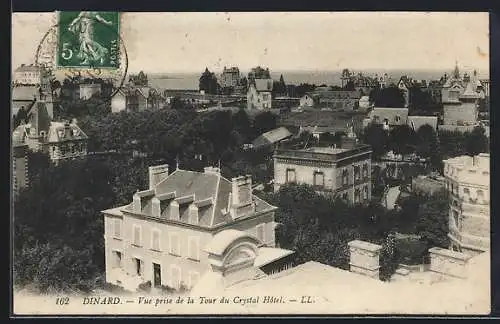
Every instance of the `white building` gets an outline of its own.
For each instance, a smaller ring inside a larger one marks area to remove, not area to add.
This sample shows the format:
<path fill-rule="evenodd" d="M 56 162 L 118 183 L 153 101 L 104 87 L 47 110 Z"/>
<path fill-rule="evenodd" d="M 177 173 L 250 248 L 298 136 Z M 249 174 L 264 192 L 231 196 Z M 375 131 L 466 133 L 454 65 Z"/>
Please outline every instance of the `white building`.
<path fill-rule="evenodd" d="M 255 83 L 252 83 L 249 88 L 247 94 L 247 103 L 248 109 L 259 109 L 257 110 L 272 109 L 272 99 L 273 79 L 255 79 Z"/>
<path fill-rule="evenodd" d="M 25 85 L 40 85 L 43 74 L 42 68 L 32 64 L 28 65 L 23 64 L 17 68 L 14 72 L 13 80 L 14 84 Z"/>
<path fill-rule="evenodd" d="M 450 249 L 461 252 L 473 255 L 490 249 L 490 189 L 489 185 L 490 181 L 490 154 L 482 153 L 474 157 L 466 156 L 461 156 L 449 159 L 444 161 L 444 174 L 446 181 L 446 187 L 449 193 L 450 208 L 449 213 L 449 227 Z"/>
<path fill-rule="evenodd" d="M 97 95 L 101 93 L 101 84 L 95 83 L 83 83 L 79 85 L 80 89 L 79 93 L 80 97 L 80 99 L 87 100 L 91 98 L 95 95 Z"/>

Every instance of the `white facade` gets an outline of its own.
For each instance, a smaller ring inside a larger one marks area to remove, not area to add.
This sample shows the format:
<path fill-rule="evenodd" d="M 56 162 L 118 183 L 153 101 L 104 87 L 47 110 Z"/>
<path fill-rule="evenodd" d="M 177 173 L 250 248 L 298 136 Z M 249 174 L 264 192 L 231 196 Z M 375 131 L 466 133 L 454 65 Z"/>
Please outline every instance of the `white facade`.
<path fill-rule="evenodd" d="M 101 91 L 101 84 L 80 84 L 80 99 L 87 100 L 100 93 Z"/>
<path fill-rule="evenodd" d="M 489 154 L 482 153 L 474 157 L 466 156 L 455 157 L 444 161 L 444 174 L 446 181 L 446 187 L 450 195 L 449 228 L 450 248 L 455 251 L 462 252 L 473 255 L 490 249 L 490 172 L 489 168 L 490 158 Z"/>

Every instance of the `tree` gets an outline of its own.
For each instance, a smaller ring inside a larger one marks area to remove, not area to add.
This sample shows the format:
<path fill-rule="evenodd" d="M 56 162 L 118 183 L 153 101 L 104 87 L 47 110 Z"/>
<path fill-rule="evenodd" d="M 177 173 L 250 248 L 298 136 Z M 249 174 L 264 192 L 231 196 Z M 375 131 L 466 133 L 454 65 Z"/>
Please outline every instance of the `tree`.
<path fill-rule="evenodd" d="M 448 248 L 449 244 L 447 235 L 449 230 L 448 223 L 448 212 L 449 206 L 447 193 L 443 191 L 428 197 L 426 199 L 420 207 L 418 214 L 419 217 L 416 225 L 416 229 L 424 242 L 425 242 L 428 248 L 437 247 Z"/>
<path fill-rule="evenodd" d="M 421 113 L 425 112 L 429 113 L 438 112 L 438 105 L 433 101 L 431 93 L 427 91 L 422 90 L 421 86 L 416 85 L 409 88 L 409 98 L 410 96 L 409 108 L 410 112 L 414 114 L 417 112 Z"/>
<path fill-rule="evenodd" d="M 376 159 L 380 157 L 387 152 L 388 138 L 387 132 L 383 129 L 382 125 L 374 123 L 370 123 L 364 130 L 362 136 L 363 142 L 371 146 L 373 153 L 373 157 Z"/>
<path fill-rule="evenodd" d="M 415 146 L 414 148 L 415 142 L 415 133 L 412 128 L 407 125 L 402 125 L 395 127 L 390 131 L 389 136 L 389 147 L 394 153 L 399 154 L 405 155 L 414 152 Z"/>
<path fill-rule="evenodd" d="M 302 83 L 296 87 L 295 92 L 297 97 L 301 97 L 305 95 L 306 93 L 314 91 L 316 87 L 316 85 L 312 84 Z"/>
<path fill-rule="evenodd" d="M 465 144 L 465 148 L 467 155 L 474 156 L 480 153 L 485 153 L 489 152 L 489 143 L 488 139 L 485 134 L 485 129 L 481 127 L 477 126 L 470 132 L 466 138 Z"/>
<path fill-rule="evenodd" d="M 443 157 L 442 159 L 441 149 L 438 140 L 436 131 L 430 125 L 426 124 L 418 129 L 416 133 L 417 140 L 416 141 L 416 154 L 421 157 L 429 159 L 431 165 L 434 170 L 441 170 Z"/>
<path fill-rule="evenodd" d="M 385 281 L 389 281 L 392 276 L 396 270 L 398 266 L 398 258 L 395 240 L 394 236 L 391 232 L 383 242 L 380 257 L 380 280 Z"/>
<path fill-rule="evenodd" d="M 393 107 L 395 108 L 400 107 L 404 107 L 405 103 L 405 99 L 404 94 L 402 90 L 393 85 L 389 87 L 380 89 L 375 89 L 370 92 L 370 102 L 374 102 L 376 107 Z"/>
<path fill-rule="evenodd" d="M 252 140 L 251 135 L 251 124 L 250 119 L 245 109 L 240 109 L 237 113 L 232 116 L 234 117 L 232 117 L 235 130 L 242 136 L 244 144 Z"/>
<path fill-rule="evenodd" d="M 351 80 L 349 80 L 344 87 L 344 90 L 349 91 L 354 91 L 355 89 L 355 85 L 353 81 Z"/>
<path fill-rule="evenodd" d="M 204 72 L 202 74 L 199 80 L 199 90 L 201 91 L 205 91 L 205 93 L 210 94 L 218 94 L 219 92 L 219 86 L 217 82 L 217 79 L 214 73 L 209 71 L 207 67 Z"/>
<path fill-rule="evenodd" d="M 260 135 L 277 127 L 277 116 L 271 112 L 267 111 L 265 111 L 255 116 L 253 123 L 253 137 L 255 138 Z"/>
<path fill-rule="evenodd" d="M 14 123 L 13 128 L 15 128 L 21 124 L 22 122 L 26 122 L 27 116 L 27 112 L 23 105 L 14 116 L 13 121 Z"/>

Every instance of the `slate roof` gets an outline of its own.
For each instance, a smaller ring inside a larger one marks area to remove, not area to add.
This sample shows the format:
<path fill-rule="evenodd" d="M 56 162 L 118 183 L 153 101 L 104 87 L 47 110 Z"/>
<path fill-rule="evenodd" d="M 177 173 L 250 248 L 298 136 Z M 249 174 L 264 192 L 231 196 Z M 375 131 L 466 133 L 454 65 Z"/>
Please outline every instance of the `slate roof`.
<path fill-rule="evenodd" d="M 40 71 L 40 67 L 33 65 L 22 65 L 17 68 L 16 68 L 15 72 L 36 72 Z"/>
<path fill-rule="evenodd" d="M 232 188 L 232 182 L 219 174 L 214 172 L 200 172 L 177 169 L 173 172 L 165 179 L 156 185 L 154 189 L 154 194 L 146 197 L 145 210 L 149 212 L 148 207 L 154 197 L 158 197 L 165 194 L 175 193 L 175 198 L 193 196 L 193 202 L 197 202 L 211 199 L 212 203 L 204 205 L 209 208 L 200 218 L 197 226 L 208 228 L 212 228 L 225 223 L 229 223 L 233 221 L 230 215 L 222 212 L 229 207 L 229 198 Z M 254 195 L 252 195 L 256 213 L 272 210 L 276 208 Z M 133 213 L 132 204 L 124 207 L 125 211 Z M 255 214 L 251 213 L 242 216 L 237 219 L 241 219 L 250 217 Z M 180 222 L 188 223 L 188 220 L 180 218 Z"/>
<path fill-rule="evenodd" d="M 333 90 L 324 90 L 322 91 L 316 91 L 307 93 L 307 95 L 311 96 L 314 100 L 318 100 L 323 98 L 330 99 L 360 99 L 362 94 L 358 91 Z"/>
<path fill-rule="evenodd" d="M 379 107 L 375 107 L 370 113 L 370 119 L 374 119 L 377 115 L 378 121 L 382 123 L 386 119 L 388 119 L 390 125 L 399 125 L 406 124 L 408 119 L 408 108 L 395 108 Z M 400 121 L 396 121 L 396 116 L 400 116 Z"/>
<path fill-rule="evenodd" d="M 283 127 L 279 127 L 268 132 L 264 133 L 255 139 L 252 143 L 254 147 L 259 147 L 276 143 L 292 136 L 292 134 L 287 128 Z"/>
<path fill-rule="evenodd" d="M 414 129 L 416 131 L 422 126 L 426 124 L 430 125 L 435 130 L 437 130 L 438 119 L 437 116 L 408 116 L 408 125 Z"/>
<path fill-rule="evenodd" d="M 475 91 L 474 92 L 473 86 L 471 82 L 468 82 L 464 91 L 460 96 L 460 98 L 479 98 L 479 94 Z"/>

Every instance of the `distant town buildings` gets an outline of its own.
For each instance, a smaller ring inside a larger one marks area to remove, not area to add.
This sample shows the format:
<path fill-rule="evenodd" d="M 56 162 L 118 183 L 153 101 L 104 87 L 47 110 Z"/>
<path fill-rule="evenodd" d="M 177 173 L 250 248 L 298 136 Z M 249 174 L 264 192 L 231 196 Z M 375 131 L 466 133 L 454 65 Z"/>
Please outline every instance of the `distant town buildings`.
<path fill-rule="evenodd" d="M 223 177 L 218 168 L 206 167 L 203 173 L 178 169 L 169 174 L 168 164 L 149 167 L 149 187 L 134 194 L 132 203 L 104 211 L 105 228 L 106 281 L 115 284 L 134 289 L 141 283 L 150 281 L 153 287 L 168 286 L 172 288 L 191 287 L 197 283 L 202 275 L 209 270 L 215 257 L 219 272 L 222 269 L 229 271 L 253 260 L 257 248 L 269 248 L 275 256 L 273 262 L 287 254 L 275 248 L 274 219 L 275 207 L 252 194 L 252 180 L 250 176 L 241 176 L 229 180 Z M 250 239 L 254 248 L 246 250 L 244 243 Z M 240 247 L 235 250 L 227 246 Z M 226 255 L 230 251 L 235 252 Z"/>
<path fill-rule="evenodd" d="M 444 161 L 444 174 L 446 181 L 446 188 L 449 193 L 449 200 L 450 204 L 449 215 L 449 227 L 450 249 L 456 251 L 474 255 L 485 251 L 490 250 L 490 154 L 482 153 L 474 157 L 468 156 L 461 156 L 452 158 Z"/>
<path fill-rule="evenodd" d="M 46 106 L 44 102 L 36 102 L 28 112 L 28 123 L 23 122 L 13 131 L 13 140 L 18 143 L 26 144 L 31 151 L 39 151 L 48 154 L 51 160 L 56 164 L 63 160 L 79 158 L 87 155 L 87 145 L 88 137 L 78 126 L 75 119 L 71 122 L 53 122 L 48 114 Z"/>
<path fill-rule="evenodd" d="M 305 94 L 300 100 L 300 106 L 303 107 L 329 108 L 333 110 L 339 110 L 350 111 L 357 110 L 359 106 L 359 101 L 361 96 L 359 91 L 330 90 L 321 91 L 316 91 Z"/>
<path fill-rule="evenodd" d="M 307 184 L 313 186 L 318 193 L 340 198 L 351 203 L 368 202 L 371 198 L 371 157 L 372 151 L 370 145 L 359 144 L 353 137 L 345 137 L 340 147 L 314 147 L 298 150 L 277 149 L 274 155 L 274 190 L 278 191 L 282 185 L 292 183 Z"/>
<path fill-rule="evenodd" d="M 228 88 L 232 87 L 233 88 L 237 86 L 240 80 L 240 72 L 238 67 L 232 67 L 228 68 L 224 67 L 220 80 L 220 86 L 223 88 Z"/>
<path fill-rule="evenodd" d="M 364 119 L 363 123 L 365 127 L 370 123 L 373 123 L 383 125 L 384 129 L 389 130 L 393 127 L 397 126 L 406 125 L 408 122 L 408 108 L 393 108 L 379 107 L 375 107 L 369 112 L 368 117 Z"/>
<path fill-rule="evenodd" d="M 129 83 L 137 87 L 148 87 L 149 85 L 148 78 L 146 74 L 142 71 L 141 71 L 136 75 L 131 75 L 129 78 Z"/>
<path fill-rule="evenodd" d="M 247 107 L 249 110 L 256 109 L 261 110 L 268 109 L 272 109 L 272 101 L 273 79 L 255 79 L 250 85 L 248 89 L 247 98 Z"/>
<path fill-rule="evenodd" d="M 111 98 L 111 112 L 116 113 L 122 111 L 143 111 L 147 109 L 157 110 L 163 108 L 167 101 L 167 100 L 157 89 L 150 87 L 137 87 L 131 85 L 118 89 L 117 93 Z"/>
<path fill-rule="evenodd" d="M 451 76 L 445 75 L 444 82 L 441 90 L 442 94 L 442 100 L 444 115 L 444 124 L 446 125 L 467 126 L 475 124 L 478 118 L 478 100 L 485 97 L 483 86 L 479 80 L 475 70 L 471 78 L 466 72 L 461 78 L 458 66 L 457 64 Z"/>
<path fill-rule="evenodd" d="M 248 80 L 249 84 L 253 83 L 255 79 L 271 79 L 269 68 L 264 68 L 260 66 L 258 66 L 256 67 L 251 69 L 251 70 L 248 74 Z"/>
<path fill-rule="evenodd" d="M 50 81 L 48 77 L 48 71 L 41 67 L 33 64 L 27 65 L 23 64 L 15 69 L 14 73 L 13 80 L 14 85 L 36 86 L 40 86 L 47 87 L 48 83 L 50 86 Z"/>
<path fill-rule="evenodd" d="M 87 100 L 91 98 L 96 95 L 99 95 L 101 92 L 101 86 L 103 86 L 99 83 L 89 82 L 91 83 L 80 83 L 79 88 L 79 95 L 80 99 Z"/>
<path fill-rule="evenodd" d="M 25 65 L 23 64 L 14 71 L 12 88 L 11 109 L 12 115 L 15 115 L 22 108 L 27 111 L 37 100 L 43 100 L 45 103 L 51 118 L 53 117 L 53 101 L 51 87 L 51 72 L 42 67 L 34 65 Z"/>

